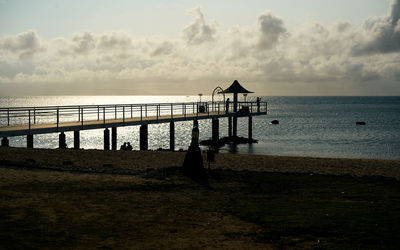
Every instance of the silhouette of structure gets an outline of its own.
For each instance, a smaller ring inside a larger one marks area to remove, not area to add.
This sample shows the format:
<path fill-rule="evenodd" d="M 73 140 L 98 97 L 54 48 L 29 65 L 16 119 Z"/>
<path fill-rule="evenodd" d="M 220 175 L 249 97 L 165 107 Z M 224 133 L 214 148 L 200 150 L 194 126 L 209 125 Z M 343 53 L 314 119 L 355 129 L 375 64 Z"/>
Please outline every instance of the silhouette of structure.
<path fill-rule="evenodd" d="M 241 85 L 236 79 L 231 85 L 231 86 L 224 90 L 223 93 L 232 93 L 233 95 L 233 111 L 234 113 L 238 112 L 238 93 L 248 94 L 249 93 L 255 93 L 250 91 L 249 91 L 242 86 Z M 233 116 L 233 126 L 231 125 L 232 123 L 232 117 L 228 117 L 229 136 L 232 136 L 232 133 L 231 128 L 233 128 L 233 136 L 236 137 L 237 135 L 237 116 Z M 250 118 L 251 120 L 251 116 L 249 116 L 249 124 L 251 123 Z"/>
<path fill-rule="evenodd" d="M 190 121 L 205 119 L 212 119 L 212 137 L 215 142 L 219 139 L 219 118 L 228 118 L 228 126 L 229 136 L 232 136 L 233 127 L 233 136 L 237 136 L 237 117 L 249 117 L 249 140 L 252 136 L 252 116 L 267 115 L 267 102 L 260 102 L 260 111 L 256 102 L 238 102 L 237 93 L 253 93 L 243 88 L 236 79 L 231 86 L 222 92 L 227 93 L 233 93 L 234 97 L 233 106 L 233 112 L 226 112 L 226 105 L 225 101 L 213 102 L 159 103 L 135 104 L 89 105 L 50 106 L 36 107 L 0 107 L 0 130 L 1 146 L 9 146 L 9 137 L 18 136 L 26 136 L 28 148 L 34 148 L 34 134 L 59 133 L 59 148 L 66 148 L 65 132 L 73 131 L 74 143 L 73 149 L 80 149 L 80 130 L 104 129 L 104 150 L 117 150 L 117 127 L 140 125 L 140 150 L 148 150 L 148 124 L 170 123 L 170 150 L 174 150 L 175 144 L 175 122 Z M 204 108 L 204 112 L 198 111 L 201 104 Z"/>

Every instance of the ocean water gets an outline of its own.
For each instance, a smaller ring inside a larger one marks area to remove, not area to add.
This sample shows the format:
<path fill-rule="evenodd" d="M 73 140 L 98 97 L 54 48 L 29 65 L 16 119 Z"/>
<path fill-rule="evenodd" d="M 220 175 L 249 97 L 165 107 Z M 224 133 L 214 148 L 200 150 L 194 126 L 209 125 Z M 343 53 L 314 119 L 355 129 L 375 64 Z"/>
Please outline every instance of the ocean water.
<path fill-rule="evenodd" d="M 221 148 L 221 152 L 252 154 L 325 157 L 334 157 L 376 159 L 400 159 L 400 97 L 262 97 L 262 101 L 268 101 L 268 116 L 253 117 L 253 137 L 260 141 L 256 144 L 232 146 L 228 145 Z M 48 96 L 42 97 L 35 96 L 31 97 L 0 97 L 0 107 L 42 106 L 63 105 L 108 104 L 188 102 L 199 101 L 199 96 Z M 149 126 L 149 149 L 169 148 L 169 124 L 155 124 Z M 81 131 L 81 147 L 88 149 L 103 149 L 103 129 L 93 130 Z M 190 143 L 192 122 L 179 122 L 175 124 L 176 144 L 176 149 L 187 149 Z M 131 126 L 118 128 L 118 146 L 124 142 L 130 142 L 135 150 L 139 150 L 139 126 Z M 58 148 L 58 134 L 35 135 L 35 148 Z M 211 138 L 211 120 L 199 120 L 200 140 Z M 248 118 L 238 118 L 238 135 L 247 137 Z M 10 137 L 10 145 L 17 147 L 26 147 L 26 137 Z M 228 132 L 227 127 L 228 119 L 220 119 L 220 136 L 226 136 Z M 73 132 L 67 132 L 67 144 L 73 146 Z M 366 126 L 356 126 L 357 121 L 366 121 Z M 280 120 L 279 125 L 269 124 L 273 120 Z M 210 96 L 203 96 L 202 101 L 212 100 Z M 256 97 L 247 97 L 247 100 L 255 100 Z M 221 96 L 216 99 L 221 101 Z"/>

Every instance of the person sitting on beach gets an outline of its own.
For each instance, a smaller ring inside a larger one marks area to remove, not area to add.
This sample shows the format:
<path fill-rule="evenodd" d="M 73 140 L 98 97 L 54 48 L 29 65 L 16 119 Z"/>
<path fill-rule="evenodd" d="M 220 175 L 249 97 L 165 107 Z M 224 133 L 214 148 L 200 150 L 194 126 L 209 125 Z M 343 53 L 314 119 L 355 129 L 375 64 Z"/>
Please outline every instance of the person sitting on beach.
<path fill-rule="evenodd" d="M 126 146 L 127 148 L 126 143 L 125 141 L 123 145 L 121 145 L 120 150 L 126 150 L 127 149 Z"/>
<path fill-rule="evenodd" d="M 131 144 L 130 143 L 129 141 L 127 144 L 126 150 L 132 150 L 133 148 Z"/>

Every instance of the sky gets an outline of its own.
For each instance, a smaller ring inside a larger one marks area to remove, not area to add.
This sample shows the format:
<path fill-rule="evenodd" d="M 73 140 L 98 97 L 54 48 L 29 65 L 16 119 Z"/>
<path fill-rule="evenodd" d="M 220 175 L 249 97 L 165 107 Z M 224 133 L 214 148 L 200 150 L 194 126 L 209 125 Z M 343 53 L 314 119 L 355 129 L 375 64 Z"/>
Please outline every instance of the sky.
<path fill-rule="evenodd" d="M 124 0 L 36 0 L 0 0 L 0 96 L 31 95 L 182 95 L 211 94 L 216 86 L 227 87 L 236 79 L 244 86 L 258 95 L 299 96 L 315 96 L 400 95 L 400 0 L 246 0 L 217 1 L 171 0 L 167 1 L 155 0 L 140 1 Z"/>

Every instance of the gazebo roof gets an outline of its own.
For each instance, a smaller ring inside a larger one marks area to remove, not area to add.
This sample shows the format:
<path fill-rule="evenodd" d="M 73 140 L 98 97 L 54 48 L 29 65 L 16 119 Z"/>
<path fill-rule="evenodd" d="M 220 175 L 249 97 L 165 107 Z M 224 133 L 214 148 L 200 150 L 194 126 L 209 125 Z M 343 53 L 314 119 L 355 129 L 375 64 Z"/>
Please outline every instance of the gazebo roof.
<path fill-rule="evenodd" d="M 249 91 L 245 89 L 245 88 L 241 86 L 239 82 L 236 80 L 235 80 L 230 87 L 224 90 L 223 93 L 255 93 L 250 91 Z"/>

